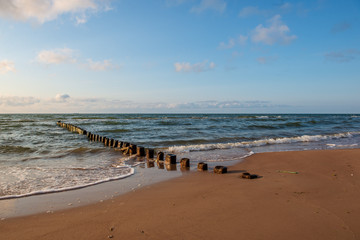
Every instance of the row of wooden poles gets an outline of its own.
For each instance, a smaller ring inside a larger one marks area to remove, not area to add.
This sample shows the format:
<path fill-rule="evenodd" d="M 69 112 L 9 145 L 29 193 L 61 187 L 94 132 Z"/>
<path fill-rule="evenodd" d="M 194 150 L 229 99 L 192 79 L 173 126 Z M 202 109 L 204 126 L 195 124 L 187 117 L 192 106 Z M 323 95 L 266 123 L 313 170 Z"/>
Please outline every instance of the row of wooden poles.
<path fill-rule="evenodd" d="M 67 129 L 72 132 L 75 132 L 81 135 L 86 135 L 90 141 L 102 142 L 105 146 L 113 148 L 118 149 L 125 155 L 135 155 L 139 157 L 145 157 L 149 160 L 154 159 L 155 151 L 151 148 L 147 148 L 126 142 L 121 141 L 110 138 L 96 134 L 90 132 L 75 125 L 58 121 L 57 125 L 63 128 Z M 172 154 L 166 154 L 165 159 L 165 164 L 170 165 L 176 165 L 177 162 L 176 155 Z M 182 158 L 180 161 L 180 165 L 182 169 L 190 169 L 190 158 Z M 208 171 L 208 165 L 203 162 L 199 162 L 196 168 L 200 171 Z M 227 172 L 227 168 L 223 166 L 216 166 L 213 172 L 222 174 Z M 156 153 L 156 161 L 164 161 L 164 153 L 160 151 Z"/>

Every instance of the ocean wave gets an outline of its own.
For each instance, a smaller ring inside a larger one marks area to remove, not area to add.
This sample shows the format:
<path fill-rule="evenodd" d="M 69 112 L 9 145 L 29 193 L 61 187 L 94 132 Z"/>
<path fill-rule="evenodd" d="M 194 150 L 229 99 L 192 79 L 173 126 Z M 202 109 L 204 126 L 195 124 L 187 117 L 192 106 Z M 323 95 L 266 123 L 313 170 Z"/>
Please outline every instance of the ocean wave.
<path fill-rule="evenodd" d="M 128 177 L 134 174 L 135 171 L 133 167 L 127 166 L 119 166 L 116 168 L 128 168 L 129 172 L 128 173 L 113 177 L 111 177 L 103 179 L 86 184 L 78 185 L 70 187 L 54 189 L 49 189 L 45 190 L 35 191 L 28 193 L 20 194 L 16 195 L 12 195 L 0 196 L 0 200 L 19 198 L 37 195 L 52 193 L 62 192 L 66 191 L 75 190 L 99 184 L 111 181 L 118 180 Z"/>
<path fill-rule="evenodd" d="M 0 153 L 3 154 L 19 154 L 32 153 L 36 151 L 35 149 L 28 147 L 17 146 L 1 145 L 0 148 Z"/>
<path fill-rule="evenodd" d="M 102 130 L 102 132 L 111 133 L 117 133 L 122 132 L 120 133 L 129 132 L 133 130 L 125 129 L 111 129 L 109 130 Z"/>
<path fill-rule="evenodd" d="M 323 140 L 332 139 L 345 138 L 349 138 L 360 134 L 360 132 L 348 132 L 344 133 L 341 133 L 325 135 L 307 135 L 291 137 L 275 138 L 269 138 L 251 141 L 247 141 L 231 143 L 225 143 L 203 144 L 199 144 L 176 146 L 168 147 L 168 151 L 174 153 L 178 153 L 198 151 L 204 151 L 221 149 L 242 148 L 247 148 L 263 146 L 267 145 L 282 144 L 290 143 L 309 142 L 315 142 Z"/>

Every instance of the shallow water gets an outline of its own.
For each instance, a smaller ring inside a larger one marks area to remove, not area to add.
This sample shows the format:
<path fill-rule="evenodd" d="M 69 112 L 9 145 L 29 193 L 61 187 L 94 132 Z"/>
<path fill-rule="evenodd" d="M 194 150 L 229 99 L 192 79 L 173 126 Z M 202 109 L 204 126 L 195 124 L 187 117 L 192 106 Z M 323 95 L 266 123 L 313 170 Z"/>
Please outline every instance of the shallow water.
<path fill-rule="evenodd" d="M 105 147 L 100 142 L 89 142 L 86 136 L 70 132 L 56 125 L 58 120 L 78 126 L 84 129 L 100 135 L 177 155 L 179 159 L 183 157 L 190 157 L 193 167 L 200 161 L 205 161 L 213 165 L 239 160 L 255 152 L 319 149 L 350 148 L 359 147 L 360 133 L 360 115 L 307 115 L 303 114 L 293 115 L 253 115 L 231 114 L 64 114 L 1 114 L 0 119 L 0 198 L 16 197 L 40 193 L 66 190 L 95 184 L 101 182 L 127 177 L 137 173 L 136 169 L 147 164 L 145 159 L 125 156 L 119 151 Z M 159 168 L 155 163 L 154 168 Z"/>

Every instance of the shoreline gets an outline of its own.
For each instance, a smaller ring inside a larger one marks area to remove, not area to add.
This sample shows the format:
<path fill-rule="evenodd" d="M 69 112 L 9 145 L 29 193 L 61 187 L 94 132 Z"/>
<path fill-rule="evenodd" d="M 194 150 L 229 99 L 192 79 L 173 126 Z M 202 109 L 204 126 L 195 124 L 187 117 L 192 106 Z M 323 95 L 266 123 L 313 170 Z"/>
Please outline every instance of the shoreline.
<path fill-rule="evenodd" d="M 193 172 L 176 178 L 145 186 L 139 189 L 102 202 L 49 213 L 43 213 L 23 217 L 11 218 L 0 221 L 0 231 L 6 239 L 96 239 L 111 237 L 117 239 L 129 238 L 134 239 L 216 239 L 220 238 L 235 239 L 242 237 L 253 239 L 357 239 L 360 235 L 360 208 L 357 200 L 360 196 L 360 161 L 360 149 L 340 149 L 336 150 L 316 150 L 284 152 L 257 153 L 228 168 L 228 174 L 218 175 L 208 172 Z M 260 175 L 259 179 L 250 180 L 238 178 L 244 170 Z M 278 172 L 278 170 L 299 172 L 295 174 Z"/>

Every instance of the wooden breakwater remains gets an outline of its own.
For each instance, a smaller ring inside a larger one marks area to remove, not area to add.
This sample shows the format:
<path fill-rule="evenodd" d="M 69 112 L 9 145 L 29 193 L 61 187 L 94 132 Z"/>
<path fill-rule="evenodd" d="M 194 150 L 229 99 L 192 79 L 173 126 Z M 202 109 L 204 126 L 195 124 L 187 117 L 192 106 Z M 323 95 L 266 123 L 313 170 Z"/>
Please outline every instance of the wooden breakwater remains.
<path fill-rule="evenodd" d="M 112 148 L 116 150 L 120 150 L 123 155 L 129 155 L 127 156 L 135 155 L 139 157 L 144 157 L 148 160 L 147 165 L 149 168 L 154 166 L 156 161 L 159 169 L 164 169 L 164 164 L 167 170 L 177 170 L 177 159 L 176 155 L 172 154 L 165 154 L 161 151 L 155 152 L 155 150 L 151 148 L 146 148 L 142 146 L 138 146 L 135 144 L 106 137 L 86 130 L 72 124 L 59 121 L 57 121 L 57 125 L 72 132 L 78 133 L 79 135 L 83 135 L 87 137 L 89 141 L 99 142 L 104 144 L 104 146 Z M 190 170 L 190 158 L 183 158 L 179 161 L 181 170 Z M 214 173 L 222 174 L 227 173 L 227 168 L 223 166 L 216 166 L 214 169 Z M 208 171 L 208 165 L 203 162 L 199 162 L 197 165 L 197 171 Z"/>

